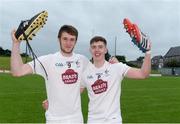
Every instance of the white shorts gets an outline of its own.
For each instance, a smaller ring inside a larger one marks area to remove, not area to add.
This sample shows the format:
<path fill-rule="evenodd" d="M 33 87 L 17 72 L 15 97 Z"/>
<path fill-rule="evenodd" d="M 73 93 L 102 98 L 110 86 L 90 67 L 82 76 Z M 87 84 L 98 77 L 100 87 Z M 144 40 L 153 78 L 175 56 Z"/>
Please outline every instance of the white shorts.
<path fill-rule="evenodd" d="M 113 119 L 88 119 L 88 122 L 86 123 L 91 124 L 122 124 L 122 119 L 120 118 L 115 118 L 117 119 L 111 118 Z"/>
<path fill-rule="evenodd" d="M 82 117 L 78 117 L 80 118 L 74 118 L 59 120 L 46 120 L 46 124 L 60 124 L 58 123 L 63 124 L 83 124 L 83 120 Z"/>
<path fill-rule="evenodd" d="M 83 124 L 83 117 L 81 112 L 77 112 L 73 115 L 69 115 L 64 117 L 55 117 L 51 115 L 53 114 L 50 114 L 47 110 L 45 114 L 46 118 L 46 123 L 49 124 L 55 124 L 59 123 L 64 124 Z"/>

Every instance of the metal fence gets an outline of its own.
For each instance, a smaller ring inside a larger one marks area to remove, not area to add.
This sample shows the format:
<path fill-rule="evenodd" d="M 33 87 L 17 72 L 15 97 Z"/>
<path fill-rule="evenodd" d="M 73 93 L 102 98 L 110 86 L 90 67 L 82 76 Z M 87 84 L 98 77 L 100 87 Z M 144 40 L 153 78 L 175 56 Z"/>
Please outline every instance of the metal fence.
<path fill-rule="evenodd" d="M 180 76 L 180 67 L 175 67 L 171 68 L 162 68 L 157 70 L 163 75 L 169 75 L 176 76 Z"/>

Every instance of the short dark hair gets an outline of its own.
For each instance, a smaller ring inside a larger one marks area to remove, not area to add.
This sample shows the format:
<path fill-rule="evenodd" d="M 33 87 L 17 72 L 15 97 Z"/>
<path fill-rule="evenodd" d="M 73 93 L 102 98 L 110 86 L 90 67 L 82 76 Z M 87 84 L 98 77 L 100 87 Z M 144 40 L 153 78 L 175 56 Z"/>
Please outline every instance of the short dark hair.
<path fill-rule="evenodd" d="M 76 36 L 76 41 L 78 37 L 78 30 L 74 27 L 70 25 L 64 25 L 59 29 L 58 38 L 60 38 L 63 32 L 67 32 L 67 33 L 72 35 L 75 36 Z"/>
<path fill-rule="evenodd" d="M 95 42 L 101 41 L 102 42 L 105 44 L 106 47 L 107 43 L 107 42 L 105 38 L 101 36 L 94 36 L 90 41 L 90 45 Z"/>

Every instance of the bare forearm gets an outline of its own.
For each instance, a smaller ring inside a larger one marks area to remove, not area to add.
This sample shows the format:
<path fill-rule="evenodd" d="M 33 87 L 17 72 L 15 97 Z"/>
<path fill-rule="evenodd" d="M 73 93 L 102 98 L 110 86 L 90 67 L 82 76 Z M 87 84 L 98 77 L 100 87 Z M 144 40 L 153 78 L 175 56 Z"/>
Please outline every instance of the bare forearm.
<path fill-rule="evenodd" d="M 20 41 L 17 40 L 15 36 L 15 30 L 12 30 L 11 34 L 12 38 L 12 46 L 11 61 L 11 72 L 13 76 L 20 76 L 28 74 L 31 74 L 33 71 L 31 67 L 27 64 L 23 64 L 22 57 L 21 59 L 20 52 Z"/>
<path fill-rule="evenodd" d="M 126 74 L 125 76 L 129 78 L 136 79 L 144 79 L 148 77 L 151 70 L 151 56 L 150 58 L 151 55 L 146 53 L 145 56 L 143 64 L 142 63 L 141 69 L 134 68 L 130 68 Z"/>
<path fill-rule="evenodd" d="M 20 68 L 21 69 L 23 65 L 22 57 L 21 59 L 20 52 L 20 43 L 13 43 L 11 57 L 11 71 L 13 75 L 14 75 L 19 72 Z"/>
<path fill-rule="evenodd" d="M 145 56 L 143 64 L 141 68 L 142 74 L 146 77 L 148 77 L 151 71 L 151 54 L 150 53 L 146 53 Z"/>

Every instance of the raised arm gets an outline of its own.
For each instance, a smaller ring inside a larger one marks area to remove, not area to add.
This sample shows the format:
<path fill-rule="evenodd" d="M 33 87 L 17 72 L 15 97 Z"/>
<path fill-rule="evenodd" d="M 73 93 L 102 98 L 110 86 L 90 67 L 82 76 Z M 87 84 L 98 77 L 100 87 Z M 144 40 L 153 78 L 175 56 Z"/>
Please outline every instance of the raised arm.
<path fill-rule="evenodd" d="M 15 31 L 14 29 L 11 33 L 12 41 L 13 41 L 12 46 L 11 61 L 11 72 L 13 76 L 18 76 L 16 77 L 22 76 L 27 74 L 31 74 L 33 71 L 31 67 L 29 66 L 31 65 L 25 64 L 24 64 L 20 55 L 20 44 L 21 42 L 16 39 L 15 35 Z"/>
<path fill-rule="evenodd" d="M 129 34 L 132 39 L 132 41 L 144 54 L 145 52 L 145 56 L 144 61 L 141 67 L 141 69 L 134 68 L 130 68 L 126 74 L 125 76 L 129 78 L 139 79 L 143 79 L 148 77 L 150 73 L 151 69 L 151 57 L 150 53 L 151 55 L 150 49 L 151 51 L 151 43 L 148 36 L 141 32 L 137 25 L 130 22 L 130 20 L 126 18 L 126 19 L 123 20 L 124 28 L 125 28 L 127 33 Z"/>
<path fill-rule="evenodd" d="M 149 51 L 145 53 L 145 56 L 144 61 L 141 67 L 141 69 L 134 68 L 130 68 L 126 74 L 126 77 L 136 79 L 143 79 L 148 77 L 151 71 L 151 56 L 150 51 Z"/>

